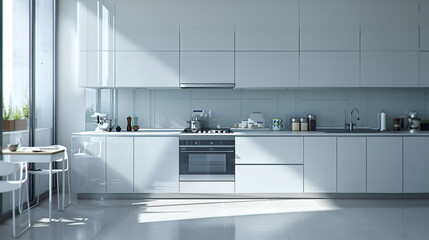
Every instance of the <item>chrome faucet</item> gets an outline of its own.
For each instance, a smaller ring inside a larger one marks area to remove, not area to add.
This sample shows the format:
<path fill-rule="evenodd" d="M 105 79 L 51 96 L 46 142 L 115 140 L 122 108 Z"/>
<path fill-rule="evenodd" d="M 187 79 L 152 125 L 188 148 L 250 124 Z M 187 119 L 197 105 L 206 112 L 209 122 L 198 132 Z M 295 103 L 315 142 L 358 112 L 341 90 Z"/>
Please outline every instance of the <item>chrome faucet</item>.
<path fill-rule="evenodd" d="M 351 111 L 350 116 L 350 120 L 349 127 L 350 131 L 353 131 L 353 126 L 357 124 L 354 124 L 352 120 L 353 113 L 356 109 L 357 116 L 356 121 L 357 123 L 357 120 L 360 120 L 359 116 L 359 112 L 357 108 L 353 108 Z"/>

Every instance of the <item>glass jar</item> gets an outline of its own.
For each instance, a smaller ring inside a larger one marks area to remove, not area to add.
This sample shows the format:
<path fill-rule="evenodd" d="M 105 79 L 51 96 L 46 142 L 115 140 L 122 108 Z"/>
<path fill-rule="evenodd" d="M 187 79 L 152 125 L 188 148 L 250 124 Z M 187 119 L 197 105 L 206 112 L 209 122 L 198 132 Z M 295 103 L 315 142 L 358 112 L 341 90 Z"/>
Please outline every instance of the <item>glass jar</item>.
<path fill-rule="evenodd" d="M 401 123 L 400 118 L 394 118 L 393 121 L 393 131 L 400 131 L 401 129 Z"/>
<path fill-rule="evenodd" d="M 306 118 L 300 118 L 300 130 L 303 131 L 308 131 L 308 123 Z"/>
<path fill-rule="evenodd" d="M 292 118 L 291 121 L 291 127 L 292 131 L 300 131 L 300 123 L 298 118 Z"/>

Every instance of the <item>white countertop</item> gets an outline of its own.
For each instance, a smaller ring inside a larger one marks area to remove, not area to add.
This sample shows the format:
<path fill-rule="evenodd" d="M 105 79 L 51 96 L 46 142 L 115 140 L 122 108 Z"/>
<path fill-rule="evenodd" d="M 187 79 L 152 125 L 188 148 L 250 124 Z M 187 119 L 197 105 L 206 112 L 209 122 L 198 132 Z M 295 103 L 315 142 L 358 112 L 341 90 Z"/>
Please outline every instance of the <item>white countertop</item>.
<path fill-rule="evenodd" d="M 406 132 L 395 132 L 391 131 L 368 133 L 327 133 L 322 130 L 316 131 L 271 131 L 273 130 L 265 131 L 253 131 L 249 130 L 244 132 L 234 132 L 233 135 L 239 137 L 253 136 L 258 137 L 262 137 L 289 136 L 293 137 L 316 136 L 322 136 L 326 137 L 331 136 L 391 136 L 389 137 L 398 136 L 429 136 L 429 131 L 419 131 L 414 133 Z M 132 136 L 140 136 L 144 137 L 149 136 L 163 136 L 167 137 L 169 136 L 192 135 L 188 133 L 181 133 L 183 129 L 141 129 L 136 132 L 132 131 L 130 132 L 126 131 L 116 132 L 117 131 L 107 132 L 90 131 L 80 132 L 75 133 L 72 135 L 81 135 L 104 136 L 121 136 L 125 137 Z M 200 135 L 231 135 L 233 134 L 197 134 Z"/>

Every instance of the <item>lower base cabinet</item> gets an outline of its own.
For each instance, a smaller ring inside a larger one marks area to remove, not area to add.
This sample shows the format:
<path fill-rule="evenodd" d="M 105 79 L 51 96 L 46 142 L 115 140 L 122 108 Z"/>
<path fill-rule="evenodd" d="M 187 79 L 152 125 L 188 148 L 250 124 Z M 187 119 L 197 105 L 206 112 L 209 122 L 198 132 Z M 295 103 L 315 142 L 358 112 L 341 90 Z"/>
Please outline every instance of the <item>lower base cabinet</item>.
<path fill-rule="evenodd" d="M 225 193 L 234 193 L 235 191 L 235 186 L 234 182 L 180 182 L 180 193 L 220 193 L 218 194 Z"/>
<path fill-rule="evenodd" d="M 338 137 L 337 140 L 337 175 L 338 193 L 366 193 L 366 174 L 367 176 L 366 167 L 366 137 Z"/>
<path fill-rule="evenodd" d="M 133 137 L 107 137 L 106 140 L 106 167 L 107 193 L 133 193 Z"/>
<path fill-rule="evenodd" d="M 404 193 L 429 193 L 429 158 L 427 152 L 429 148 L 429 137 L 404 137 L 403 142 L 404 140 Z"/>
<path fill-rule="evenodd" d="M 235 187 L 236 193 L 303 193 L 303 165 L 236 165 Z"/>

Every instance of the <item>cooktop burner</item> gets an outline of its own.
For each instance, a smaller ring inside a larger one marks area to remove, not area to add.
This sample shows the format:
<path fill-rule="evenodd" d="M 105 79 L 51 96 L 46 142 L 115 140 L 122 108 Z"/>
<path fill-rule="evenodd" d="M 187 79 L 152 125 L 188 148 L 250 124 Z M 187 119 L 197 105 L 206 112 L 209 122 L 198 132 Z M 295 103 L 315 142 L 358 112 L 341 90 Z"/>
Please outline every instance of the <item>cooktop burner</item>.
<path fill-rule="evenodd" d="M 212 133 L 219 134 L 227 134 L 232 133 L 229 128 L 213 129 L 204 129 L 196 130 L 196 131 L 189 128 L 185 129 L 184 129 L 183 133 L 203 134 L 214 134 Z"/>

